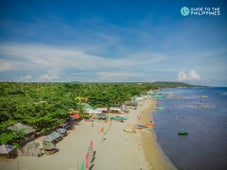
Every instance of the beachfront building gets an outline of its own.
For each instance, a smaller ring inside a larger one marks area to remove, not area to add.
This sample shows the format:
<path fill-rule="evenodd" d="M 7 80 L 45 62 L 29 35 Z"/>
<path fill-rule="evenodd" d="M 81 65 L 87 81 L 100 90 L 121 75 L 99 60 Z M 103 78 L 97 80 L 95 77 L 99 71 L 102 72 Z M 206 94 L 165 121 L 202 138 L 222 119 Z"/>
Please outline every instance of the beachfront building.
<path fill-rule="evenodd" d="M 0 157 L 10 158 L 11 157 L 17 156 L 17 150 L 15 146 L 11 145 L 7 145 L 3 144 L 5 145 L 0 145 Z"/>
<path fill-rule="evenodd" d="M 138 103 L 135 101 L 127 101 L 123 104 L 127 107 L 125 108 L 134 109 L 134 111 L 137 107 Z"/>
<path fill-rule="evenodd" d="M 16 133 L 24 135 L 24 138 L 22 139 L 20 139 L 20 144 L 23 145 L 27 142 L 28 142 L 34 139 L 35 137 L 36 130 L 31 127 L 30 126 L 19 123 L 12 125 L 7 128 L 8 130 L 15 131 Z"/>
<path fill-rule="evenodd" d="M 109 110 L 110 113 L 115 113 L 120 114 L 121 112 L 121 108 L 119 107 L 110 107 Z"/>
<path fill-rule="evenodd" d="M 49 143 L 54 143 L 55 144 L 62 139 L 62 135 L 59 133 L 55 131 L 53 132 L 45 137 L 45 138 L 42 139 L 43 143 L 43 145 L 45 145 Z"/>
<path fill-rule="evenodd" d="M 109 109 L 105 107 L 101 107 L 94 109 L 97 110 L 99 112 L 104 113 L 108 113 L 109 111 Z"/>
<path fill-rule="evenodd" d="M 56 146 L 54 145 L 56 144 L 51 143 L 47 143 L 49 144 L 44 145 L 43 149 L 45 154 L 48 155 L 54 154 L 57 150 Z"/>
<path fill-rule="evenodd" d="M 60 135 L 61 133 L 62 138 L 63 137 L 67 135 L 67 129 L 63 128 L 59 128 L 56 130 Z"/>

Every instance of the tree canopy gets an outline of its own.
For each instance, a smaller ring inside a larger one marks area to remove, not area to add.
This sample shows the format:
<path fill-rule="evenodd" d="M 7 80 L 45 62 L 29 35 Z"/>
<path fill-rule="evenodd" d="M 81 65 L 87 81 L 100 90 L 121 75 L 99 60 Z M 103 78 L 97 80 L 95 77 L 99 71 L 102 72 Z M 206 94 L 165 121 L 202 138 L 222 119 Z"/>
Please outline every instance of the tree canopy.
<path fill-rule="evenodd" d="M 10 143 L 20 136 L 17 134 L 7 129 L 6 127 L 17 122 L 31 126 L 39 132 L 44 132 L 55 128 L 64 122 L 69 116 L 68 109 L 81 109 L 77 102 L 86 102 L 96 108 L 102 106 L 109 107 L 119 105 L 125 101 L 130 100 L 132 96 L 140 94 L 151 89 L 156 89 L 157 87 L 155 84 L 147 83 L 140 84 L 136 83 L 27 83 L 5 82 L 0 82 L 0 144 Z"/>

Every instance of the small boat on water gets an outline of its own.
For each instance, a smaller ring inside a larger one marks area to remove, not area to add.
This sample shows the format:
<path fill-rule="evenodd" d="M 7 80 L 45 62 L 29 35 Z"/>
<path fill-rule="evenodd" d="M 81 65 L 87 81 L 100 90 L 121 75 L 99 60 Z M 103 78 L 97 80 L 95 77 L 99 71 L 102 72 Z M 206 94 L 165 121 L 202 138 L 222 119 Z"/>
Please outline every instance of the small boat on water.
<path fill-rule="evenodd" d="M 208 96 L 204 95 L 200 97 L 204 99 L 208 98 Z"/>
<path fill-rule="evenodd" d="M 178 131 L 178 135 L 188 135 L 188 132 L 184 131 L 180 131 L 179 133 Z"/>
<path fill-rule="evenodd" d="M 156 110 L 163 110 L 165 108 L 163 107 L 159 107 L 157 106 L 153 108 Z"/>

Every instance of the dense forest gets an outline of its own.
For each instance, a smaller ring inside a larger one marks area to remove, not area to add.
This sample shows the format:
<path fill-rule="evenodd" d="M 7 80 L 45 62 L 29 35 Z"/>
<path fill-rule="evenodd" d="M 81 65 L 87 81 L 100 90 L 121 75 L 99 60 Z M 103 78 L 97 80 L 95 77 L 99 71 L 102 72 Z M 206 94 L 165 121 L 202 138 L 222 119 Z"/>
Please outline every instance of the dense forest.
<path fill-rule="evenodd" d="M 124 101 L 131 100 L 132 96 L 143 94 L 149 90 L 167 87 L 176 87 L 183 86 L 188 87 L 189 85 L 182 83 L 170 83 L 166 82 L 148 83 L 80 83 L 76 82 L 64 83 L 27 83 L 5 82 L 1 82 L 0 85 L 0 144 L 5 144 L 13 141 L 21 135 L 21 133 L 16 133 L 7 129 L 8 126 L 17 123 L 22 123 L 31 126 L 37 130 L 37 132 L 45 132 L 53 129 L 64 122 L 69 116 L 68 109 L 74 109 L 81 110 L 81 105 L 77 105 L 82 99 L 95 108 L 103 106 L 108 107 L 117 106 L 124 102 Z"/>
<path fill-rule="evenodd" d="M 25 83 L 3 82 L 0 85 L 0 144 L 11 142 L 20 135 L 8 130 L 7 127 L 17 122 L 31 126 L 39 132 L 44 132 L 53 129 L 64 122 L 69 115 L 68 111 L 70 108 L 77 109 L 78 105 L 78 99 L 87 99 L 87 103 L 95 107 L 105 106 L 107 107 L 119 105 L 126 100 L 131 100 L 131 96 L 138 95 L 152 89 L 158 88 L 153 84 L 146 83 L 142 84 L 132 83 L 123 84 L 125 83 Z"/>
<path fill-rule="evenodd" d="M 207 86 L 203 86 L 193 85 L 181 82 L 163 82 L 160 81 L 152 83 L 156 85 L 156 87 L 163 88 L 171 88 L 186 87 L 205 87 Z"/>

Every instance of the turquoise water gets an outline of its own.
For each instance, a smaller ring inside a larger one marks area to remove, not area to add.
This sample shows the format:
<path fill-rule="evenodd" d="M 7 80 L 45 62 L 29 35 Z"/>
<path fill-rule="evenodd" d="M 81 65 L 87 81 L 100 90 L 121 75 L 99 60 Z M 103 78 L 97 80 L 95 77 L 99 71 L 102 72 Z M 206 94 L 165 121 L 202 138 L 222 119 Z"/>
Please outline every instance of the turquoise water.
<path fill-rule="evenodd" d="M 227 88 L 176 88 L 174 89 L 165 89 L 159 92 L 163 94 L 173 93 L 175 97 L 173 98 L 159 99 L 158 102 L 159 106 L 165 108 L 164 110 L 154 111 L 153 118 L 157 125 L 155 128 L 158 142 L 168 157 L 178 169 L 191 170 L 227 170 Z M 180 131 L 186 131 L 190 133 L 186 136 L 179 136 L 176 134 Z M 200 98 L 204 95 L 208 96 L 208 98 Z"/>

